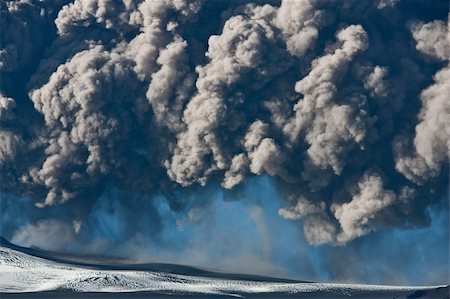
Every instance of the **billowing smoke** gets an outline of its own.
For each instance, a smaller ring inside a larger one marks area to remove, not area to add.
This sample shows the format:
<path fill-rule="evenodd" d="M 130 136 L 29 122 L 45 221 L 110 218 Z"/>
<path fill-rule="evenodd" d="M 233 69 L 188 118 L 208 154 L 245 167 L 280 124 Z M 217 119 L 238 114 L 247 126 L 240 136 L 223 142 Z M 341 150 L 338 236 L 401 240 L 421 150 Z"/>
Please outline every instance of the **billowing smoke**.
<path fill-rule="evenodd" d="M 448 20 L 448 1 L 389 0 L 360 1 L 270 0 L 237 1 L 167 0 L 151 1 L 20 0 L 1 2 L 0 170 L 2 195 L 24 198 L 39 207 L 33 229 L 59 234 L 70 223 L 70 236 L 76 236 L 95 208 L 110 204 L 113 211 L 115 200 L 104 200 L 110 194 L 122 193 L 140 200 L 121 201 L 125 208 L 137 212 L 150 211 L 143 219 L 154 224 L 155 233 L 164 221 L 154 202 L 163 199 L 173 213 L 184 213 L 193 219 L 202 218 L 209 200 L 201 195 L 212 188 L 223 189 L 232 197 L 240 192 L 244 183 L 254 176 L 270 176 L 284 203 L 276 216 L 300 221 L 309 244 L 344 244 L 379 229 L 427 227 L 431 221 L 428 207 L 439 202 L 447 194 L 450 145 L 450 24 Z M 45 219 L 51 209 L 64 209 L 64 225 L 59 229 L 45 229 L 57 225 L 57 219 Z M 29 237 L 22 232 L 15 236 L 17 240 Z"/>

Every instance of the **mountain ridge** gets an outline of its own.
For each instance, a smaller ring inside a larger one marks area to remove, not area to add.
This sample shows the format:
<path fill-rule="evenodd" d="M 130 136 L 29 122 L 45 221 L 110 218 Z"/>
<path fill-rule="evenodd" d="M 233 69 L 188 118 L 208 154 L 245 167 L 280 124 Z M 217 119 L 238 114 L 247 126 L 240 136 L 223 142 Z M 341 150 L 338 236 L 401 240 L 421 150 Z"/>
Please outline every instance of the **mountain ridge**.
<path fill-rule="evenodd" d="M 232 279 L 236 280 L 241 279 L 252 281 L 286 282 L 289 283 L 313 283 L 310 281 L 296 280 L 292 279 L 268 276 L 252 274 L 223 272 L 204 269 L 198 267 L 187 265 L 154 262 L 148 263 L 115 263 L 117 264 L 81 262 L 77 260 L 83 259 L 83 256 L 76 256 L 49 251 L 39 248 L 33 248 L 20 246 L 12 243 L 0 235 L 0 246 L 2 246 L 37 257 L 46 259 L 54 262 L 68 264 L 92 269 L 111 270 L 128 270 L 149 271 L 160 272 L 183 275 L 188 275 L 204 277 L 209 277 L 225 279 Z M 105 261 L 109 259 L 116 259 L 113 257 L 107 257 Z M 125 262 L 130 260 L 121 260 Z"/>
<path fill-rule="evenodd" d="M 60 259 L 53 253 L 41 249 L 18 246 L 0 237 L 0 295 L 1 299 L 18 298 L 59 298 L 70 299 L 81 298 L 86 299 L 117 298 L 177 298 L 181 296 L 192 298 L 310 298 L 332 299 L 345 298 L 378 299 L 385 298 L 408 299 L 412 298 L 433 299 L 448 299 L 449 285 L 433 286 L 397 286 L 303 282 L 271 278 L 265 279 L 261 276 L 212 272 L 187 266 L 169 264 L 109 265 L 89 264 Z"/>

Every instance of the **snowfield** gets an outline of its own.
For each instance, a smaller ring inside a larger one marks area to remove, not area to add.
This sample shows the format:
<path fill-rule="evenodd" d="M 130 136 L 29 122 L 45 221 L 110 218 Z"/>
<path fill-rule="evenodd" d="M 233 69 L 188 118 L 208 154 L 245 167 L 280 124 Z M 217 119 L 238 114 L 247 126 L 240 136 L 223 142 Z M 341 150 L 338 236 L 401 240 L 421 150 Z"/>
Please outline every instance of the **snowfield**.
<path fill-rule="evenodd" d="M 81 298 L 80 294 L 96 293 L 95 299 L 103 294 L 126 293 L 136 296 L 145 297 L 177 296 L 184 295 L 192 297 L 199 296 L 203 298 L 220 297 L 251 297 L 278 298 L 282 297 L 313 298 L 448 298 L 448 286 L 411 287 L 395 286 L 319 283 L 295 282 L 273 280 L 268 281 L 225 278 L 191 275 L 168 273 L 163 271 L 125 270 L 110 269 L 97 265 L 82 265 L 74 263 L 57 261 L 32 255 L 21 251 L 20 247 L 0 245 L 0 298 L 16 297 L 33 298 L 32 293 L 41 298 L 46 297 L 53 298 L 55 294 L 78 294 L 76 298 Z"/>

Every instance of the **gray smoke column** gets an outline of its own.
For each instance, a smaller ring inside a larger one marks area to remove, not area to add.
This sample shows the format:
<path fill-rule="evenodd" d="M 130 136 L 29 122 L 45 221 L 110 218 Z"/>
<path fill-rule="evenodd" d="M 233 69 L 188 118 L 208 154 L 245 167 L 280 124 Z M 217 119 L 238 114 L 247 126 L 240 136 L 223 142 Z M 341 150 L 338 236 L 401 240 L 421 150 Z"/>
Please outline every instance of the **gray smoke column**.
<path fill-rule="evenodd" d="M 448 1 L 316 1 L 312 0 L 240 1 L 163 0 L 159 1 L 56 1 L 1 1 L 0 169 L 2 193 L 27 198 L 44 212 L 56 206 L 68 206 L 66 218 L 78 224 L 72 234 L 77 234 L 84 217 L 106 191 L 119 190 L 151 201 L 162 194 L 173 211 L 183 211 L 190 203 L 185 197 L 209 185 L 239 191 L 240 185 L 252 176 L 271 176 L 283 198 L 284 206 L 278 214 L 286 219 L 301 220 L 307 240 L 312 244 L 344 244 L 378 229 L 423 227 L 431 224 L 427 207 L 441 200 L 448 191 L 450 140 L 450 26 L 448 19 Z M 58 221 L 42 219 L 37 227 L 53 226 Z M 199 209 L 206 204 L 199 202 L 193 206 Z M 133 204 L 129 209 L 141 209 Z"/>

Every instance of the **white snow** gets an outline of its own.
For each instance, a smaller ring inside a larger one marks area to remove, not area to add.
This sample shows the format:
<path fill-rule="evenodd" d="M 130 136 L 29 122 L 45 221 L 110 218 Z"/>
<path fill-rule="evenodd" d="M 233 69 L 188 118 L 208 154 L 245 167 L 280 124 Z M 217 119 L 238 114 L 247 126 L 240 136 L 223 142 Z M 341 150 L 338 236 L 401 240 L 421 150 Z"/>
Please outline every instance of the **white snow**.
<path fill-rule="evenodd" d="M 345 284 L 273 282 L 236 280 L 173 274 L 160 272 L 125 270 L 101 270 L 50 261 L 42 258 L 32 256 L 6 247 L 0 247 L 0 293 L 13 293 L 46 291 L 68 289 L 78 292 L 136 292 L 140 291 L 163 292 L 173 292 L 205 294 L 222 294 L 240 296 L 239 293 L 253 294 L 264 293 L 307 293 L 321 291 L 336 292 L 373 291 L 409 291 L 433 289 L 437 286 L 427 287 L 415 287 Z"/>

